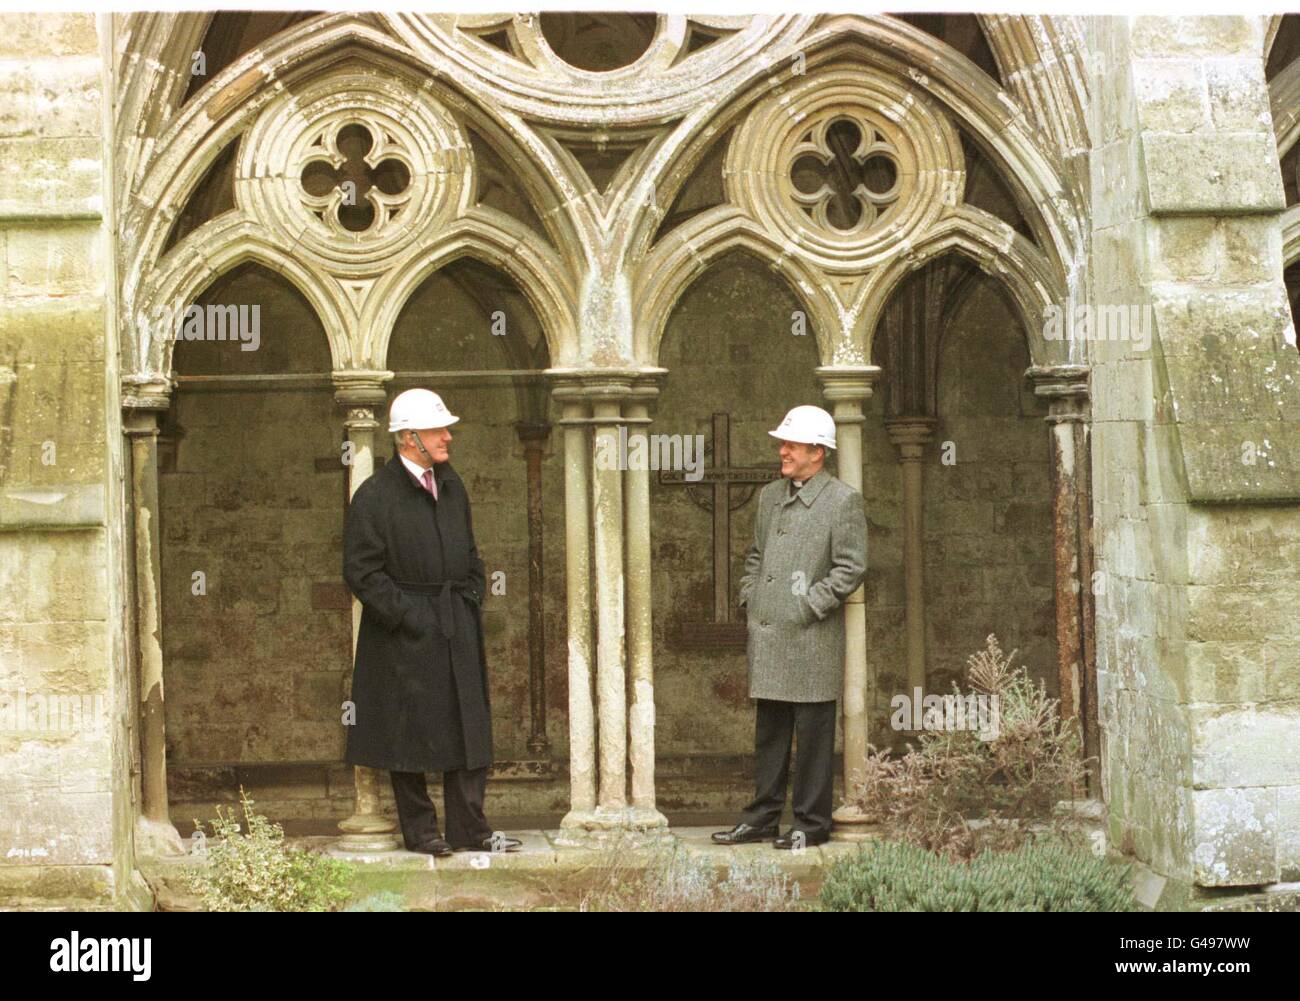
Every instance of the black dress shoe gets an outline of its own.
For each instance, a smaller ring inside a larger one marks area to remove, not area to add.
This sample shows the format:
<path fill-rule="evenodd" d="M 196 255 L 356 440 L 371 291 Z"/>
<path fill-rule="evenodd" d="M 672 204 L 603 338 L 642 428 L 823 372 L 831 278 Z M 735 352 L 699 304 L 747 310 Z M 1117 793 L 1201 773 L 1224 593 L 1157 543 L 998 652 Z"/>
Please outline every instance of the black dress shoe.
<path fill-rule="evenodd" d="M 774 842 L 774 847 L 778 849 L 791 850 L 796 847 L 795 840 L 795 834 L 804 834 L 801 847 L 807 848 L 823 844 L 830 840 L 828 835 L 816 836 L 793 830 L 789 834 L 778 836 Z"/>
<path fill-rule="evenodd" d="M 522 841 L 516 838 L 506 837 L 495 838 L 489 837 L 477 844 L 462 846 L 455 846 L 454 850 L 458 852 L 465 851 L 500 852 L 511 852 L 519 850 L 522 846 Z"/>
<path fill-rule="evenodd" d="M 750 843 L 771 839 L 778 835 L 778 830 L 776 826 L 761 829 L 741 822 L 729 831 L 712 833 L 712 841 L 717 844 L 726 845 L 734 845 Z"/>
<path fill-rule="evenodd" d="M 438 837 L 423 845 L 415 846 L 407 849 L 414 852 L 430 854 L 436 857 L 450 855 L 453 850 L 450 844 L 440 837 Z"/>

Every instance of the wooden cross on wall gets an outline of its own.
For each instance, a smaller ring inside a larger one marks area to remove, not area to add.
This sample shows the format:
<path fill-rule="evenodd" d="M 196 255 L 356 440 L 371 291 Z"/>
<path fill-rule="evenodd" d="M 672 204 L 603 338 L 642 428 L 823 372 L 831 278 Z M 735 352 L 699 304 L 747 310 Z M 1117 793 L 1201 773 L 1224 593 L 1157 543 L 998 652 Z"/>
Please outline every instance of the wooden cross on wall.
<path fill-rule="evenodd" d="M 713 612 L 712 622 L 684 622 L 680 624 L 678 638 L 681 646 L 693 648 L 744 647 L 746 639 L 746 624 L 733 618 L 731 595 L 731 563 L 730 514 L 750 500 L 758 486 L 780 478 L 780 467 L 731 467 L 729 452 L 729 413 L 717 412 L 712 415 L 712 459 L 699 480 L 687 480 L 685 471 L 659 471 L 660 484 L 691 488 L 692 500 L 712 514 Z M 731 489 L 738 486 L 750 487 L 738 503 L 732 503 Z"/>

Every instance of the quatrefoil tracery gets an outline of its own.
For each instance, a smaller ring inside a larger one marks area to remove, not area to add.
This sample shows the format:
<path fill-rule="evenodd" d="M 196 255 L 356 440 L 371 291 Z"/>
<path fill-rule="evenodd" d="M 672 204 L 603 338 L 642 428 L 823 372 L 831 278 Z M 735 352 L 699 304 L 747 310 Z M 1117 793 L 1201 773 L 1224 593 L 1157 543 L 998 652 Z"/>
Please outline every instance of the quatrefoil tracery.
<path fill-rule="evenodd" d="M 787 86 L 766 96 L 745 116 L 728 147 L 723 167 L 727 197 L 761 227 L 783 239 L 806 262 L 828 273 L 858 275 L 909 246 L 955 206 L 947 192 L 964 190 L 964 162 L 959 135 L 938 104 L 917 91 L 914 82 L 884 74 L 864 74 L 858 65 L 845 62 L 792 78 Z"/>
<path fill-rule="evenodd" d="M 789 159 L 790 195 L 816 224 L 840 234 L 855 234 L 871 228 L 888 207 L 898 201 L 901 187 L 897 148 L 871 126 L 850 118 L 836 118 L 825 122 L 807 132 L 792 150 Z"/>
<path fill-rule="evenodd" d="M 350 122 L 337 128 L 324 130 L 310 146 L 300 172 L 303 203 L 327 226 L 355 234 L 381 230 L 398 215 L 411 196 L 411 168 L 399 154 L 397 141 L 381 129 L 372 129 L 358 122 Z"/>
<path fill-rule="evenodd" d="M 386 78 L 369 67 L 344 65 L 337 71 L 284 91 L 264 107 L 241 144 L 235 174 L 236 203 L 268 231 L 271 239 L 295 260 L 346 280 L 370 279 L 388 268 L 411 247 L 454 219 L 476 182 L 467 137 L 449 110 L 424 91 L 415 92 L 402 80 Z"/>

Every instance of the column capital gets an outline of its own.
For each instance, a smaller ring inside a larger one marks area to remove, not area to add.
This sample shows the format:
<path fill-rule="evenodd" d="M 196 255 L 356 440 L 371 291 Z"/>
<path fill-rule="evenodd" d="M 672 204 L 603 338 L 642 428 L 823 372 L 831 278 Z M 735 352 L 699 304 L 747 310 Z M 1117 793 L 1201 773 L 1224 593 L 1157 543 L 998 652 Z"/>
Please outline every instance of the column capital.
<path fill-rule="evenodd" d="M 168 376 L 157 374 L 125 375 L 121 380 L 121 406 L 125 412 L 166 412 L 170 407 L 171 398 L 176 386 L 175 381 Z"/>
<path fill-rule="evenodd" d="M 931 440 L 937 422 L 936 418 L 922 417 L 897 417 L 885 421 L 886 430 L 891 442 L 899 451 L 901 459 L 905 461 L 917 461 L 921 459 L 924 446 Z"/>
<path fill-rule="evenodd" d="M 667 369 L 661 368 L 649 368 L 642 371 L 634 378 L 631 393 L 631 402 L 642 405 L 648 405 L 657 399 L 660 394 L 662 384 L 667 373 Z"/>
<path fill-rule="evenodd" d="M 814 370 L 815 377 L 822 386 L 825 398 L 832 402 L 846 401 L 853 402 L 860 402 L 871 397 L 874 384 L 882 376 L 882 369 L 878 366 L 820 366 Z"/>
<path fill-rule="evenodd" d="M 667 369 L 651 367 L 640 369 L 594 368 L 553 368 L 545 370 L 545 376 L 552 384 L 552 394 L 558 401 L 581 399 L 588 402 L 616 400 L 620 401 L 633 396 L 649 394 L 653 398 L 658 392 L 658 381 L 667 373 Z"/>
<path fill-rule="evenodd" d="M 335 401 L 339 406 L 347 408 L 381 408 L 387 401 L 387 393 L 384 385 L 395 376 L 392 371 L 370 370 L 335 370 L 331 375 L 335 390 Z"/>
<path fill-rule="evenodd" d="M 643 407 L 658 395 L 658 382 L 668 370 L 660 368 L 648 367 L 643 369 L 626 369 L 592 368 L 587 369 L 555 368 L 546 370 L 546 376 L 552 383 L 552 396 L 563 405 L 590 404 L 596 411 L 592 417 L 566 416 L 560 423 L 567 424 L 582 423 L 600 425 L 647 422 L 647 417 L 629 417 L 612 411 L 621 411 L 624 402 Z"/>
<path fill-rule="evenodd" d="M 1024 375 L 1034 384 L 1035 395 L 1049 400 L 1050 413 L 1047 419 L 1050 423 L 1087 420 L 1090 397 L 1090 367 L 1081 365 L 1054 365 L 1050 366 L 1031 366 Z"/>

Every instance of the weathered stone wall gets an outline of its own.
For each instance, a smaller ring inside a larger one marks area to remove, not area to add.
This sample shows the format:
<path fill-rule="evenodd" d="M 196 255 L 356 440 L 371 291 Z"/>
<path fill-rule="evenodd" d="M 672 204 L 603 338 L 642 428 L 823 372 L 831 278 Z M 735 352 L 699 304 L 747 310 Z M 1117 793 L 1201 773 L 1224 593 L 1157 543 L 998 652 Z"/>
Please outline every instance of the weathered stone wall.
<path fill-rule="evenodd" d="M 938 421 L 925 465 L 927 656 L 931 687 L 947 692 L 950 679 L 964 681 L 967 657 L 982 648 L 988 634 L 995 633 L 1005 651 L 1019 650 L 1018 661 L 1055 696 L 1060 691 L 1055 651 L 1049 438 L 1045 405 L 1024 378 L 1030 357 L 1019 320 L 987 280 L 954 318 L 938 357 Z M 944 465 L 944 442 L 952 442 L 951 465 Z"/>
<path fill-rule="evenodd" d="M 1278 216 L 1283 200 L 1261 60 L 1265 18 L 1094 18 L 1089 23 L 1094 72 L 1092 189 L 1094 193 L 1092 275 L 1094 303 L 1150 308 L 1151 346 L 1136 338 L 1092 342 L 1095 544 L 1098 559 L 1097 652 L 1105 781 L 1113 840 L 1163 873 L 1204 886 L 1249 885 L 1297 878 L 1296 746 L 1300 746 L 1294 604 L 1300 573 L 1294 554 L 1300 517 L 1296 485 L 1297 353 L 1284 341 L 1290 324 L 1282 281 Z"/>
<path fill-rule="evenodd" d="M 92 907 L 137 900 L 131 871 L 133 799 L 130 772 L 134 717 L 125 635 L 122 445 L 118 414 L 116 354 L 106 351 L 106 317 L 111 308 L 110 219 L 106 218 L 107 22 L 88 14 L 21 14 L 0 18 L 0 373 L 0 629 L 0 904 L 37 905 L 51 898 Z"/>
<path fill-rule="evenodd" d="M 1023 377 L 1030 360 L 1020 322 L 989 282 L 985 281 L 953 318 L 938 355 L 937 420 L 923 459 L 923 559 L 926 636 L 927 694 L 949 692 L 953 682 L 964 683 L 967 656 L 983 648 L 986 636 L 995 632 L 1005 651 L 1019 650 L 1018 660 L 1054 694 L 1059 687 L 1055 666 L 1048 434 L 1042 419 L 1045 409 Z M 886 395 L 879 391 L 868 403 L 864 436 L 865 492 L 870 536 L 867 592 L 869 661 L 877 676 L 869 728 L 874 742 L 889 744 L 890 698 L 908 691 L 906 665 L 902 495 L 899 453 L 885 431 Z"/>
<path fill-rule="evenodd" d="M 328 382 L 330 357 L 322 328 L 304 300 L 264 270 L 247 268 L 202 296 L 199 303 L 258 305 L 260 312 L 259 349 L 245 352 L 238 341 L 178 342 L 173 363 L 178 376 L 315 373 L 319 383 L 292 388 L 253 384 L 180 385 L 164 426 L 160 478 L 167 743 L 169 765 L 220 762 L 313 760 L 341 756 L 340 704 L 350 665 L 350 605 L 339 587 L 345 468 L 341 462 L 342 420 Z M 186 790 L 177 788 L 171 798 L 183 802 Z"/>

